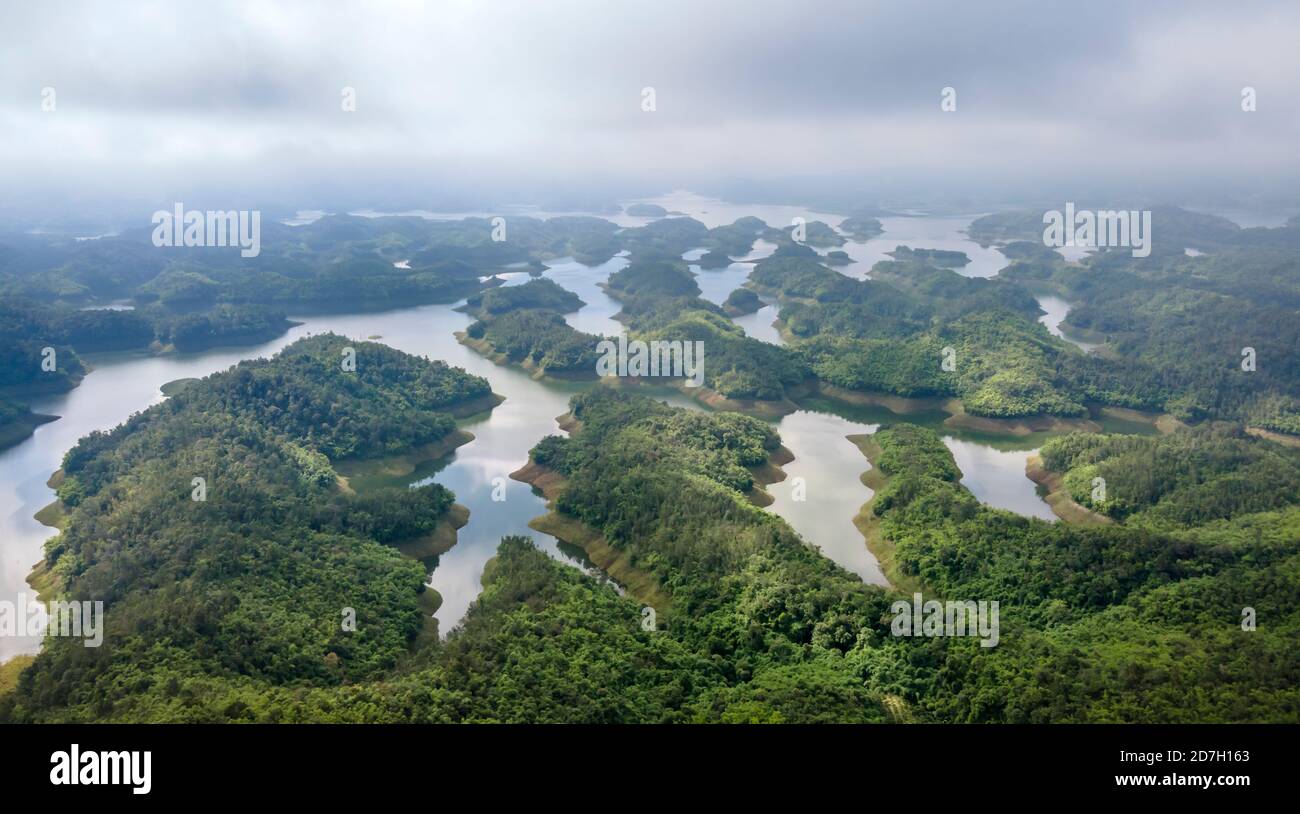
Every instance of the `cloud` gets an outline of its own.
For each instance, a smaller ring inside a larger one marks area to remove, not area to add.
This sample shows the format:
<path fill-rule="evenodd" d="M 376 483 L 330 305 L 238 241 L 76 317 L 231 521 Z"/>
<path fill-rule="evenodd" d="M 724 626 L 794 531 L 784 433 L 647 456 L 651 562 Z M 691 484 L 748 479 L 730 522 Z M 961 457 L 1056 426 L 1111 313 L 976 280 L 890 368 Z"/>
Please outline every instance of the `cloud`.
<path fill-rule="evenodd" d="M 806 0 L 802 2 L 664 0 L 654 3 L 496 0 L 435 3 L 40 3 L 9 8 L 0 38 L 0 169 L 16 187 L 64 188 L 121 184 L 160 190 L 207 184 L 346 186 L 350 184 L 490 180 L 636 180 L 688 186 L 701 181 L 841 173 L 934 176 L 1162 178 L 1191 174 L 1296 177 L 1295 137 L 1300 129 L 1299 7 L 1283 1 L 1245 4 L 1108 1 L 1054 6 L 1019 0 L 997 3 Z M 1243 85 L 1257 88 L 1260 110 L 1243 114 L 1238 101 Z M 939 111 L 941 88 L 957 89 L 957 112 Z M 657 110 L 647 114 L 640 106 L 644 86 L 655 87 Z M 41 112 L 41 88 L 56 89 L 57 111 Z M 356 113 L 339 109 L 344 87 L 356 89 Z"/>

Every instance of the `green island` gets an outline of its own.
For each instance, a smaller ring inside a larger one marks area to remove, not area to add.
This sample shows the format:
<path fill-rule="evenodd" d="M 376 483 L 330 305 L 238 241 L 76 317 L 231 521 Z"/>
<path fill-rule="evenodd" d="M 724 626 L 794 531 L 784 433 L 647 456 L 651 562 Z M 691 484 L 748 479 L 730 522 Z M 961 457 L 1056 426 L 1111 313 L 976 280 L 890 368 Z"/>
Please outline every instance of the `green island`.
<path fill-rule="evenodd" d="M 915 249 L 901 244 L 892 252 L 887 253 L 898 261 L 914 260 L 927 263 L 942 268 L 953 268 L 965 266 L 971 262 L 969 256 L 962 252 L 958 251 L 931 249 Z"/>
<path fill-rule="evenodd" d="M 654 217 L 661 218 L 667 215 L 668 211 L 663 207 L 657 204 L 647 203 L 635 203 L 626 207 L 624 211 L 629 215 L 640 217 Z"/>
<path fill-rule="evenodd" d="M 730 293 L 723 304 L 724 312 L 731 316 L 740 316 L 756 312 L 763 306 L 763 302 L 753 290 L 745 288 L 737 288 Z"/>
<path fill-rule="evenodd" d="M 870 216 L 856 215 L 845 219 L 838 225 L 841 231 L 850 235 L 852 239 L 859 242 L 868 240 L 884 233 L 884 228 L 879 219 Z"/>

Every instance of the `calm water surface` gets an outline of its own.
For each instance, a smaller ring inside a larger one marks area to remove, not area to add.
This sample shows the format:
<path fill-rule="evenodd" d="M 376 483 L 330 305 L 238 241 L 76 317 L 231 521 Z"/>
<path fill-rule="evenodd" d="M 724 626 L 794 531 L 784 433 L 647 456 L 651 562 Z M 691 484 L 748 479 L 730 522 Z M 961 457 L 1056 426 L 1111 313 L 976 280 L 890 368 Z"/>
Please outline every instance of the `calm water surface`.
<path fill-rule="evenodd" d="M 1052 335 L 1062 338 L 1087 352 L 1102 346 L 1102 343 L 1088 342 L 1074 337 L 1064 332 L 1061 327 L 1061 323 L 1065 320 L 1073 305 L 1057 296 L 1038 294 L 1036 296 L 1040 306 L 1046 313 L 1039 318 L 1039 322 L 1045 325 Z"/>

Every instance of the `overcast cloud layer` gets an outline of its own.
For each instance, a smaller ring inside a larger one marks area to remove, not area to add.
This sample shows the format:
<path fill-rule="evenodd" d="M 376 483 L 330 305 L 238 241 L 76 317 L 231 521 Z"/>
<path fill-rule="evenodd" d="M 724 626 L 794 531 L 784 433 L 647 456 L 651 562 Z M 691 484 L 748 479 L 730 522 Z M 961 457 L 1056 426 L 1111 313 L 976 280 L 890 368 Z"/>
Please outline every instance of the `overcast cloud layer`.
<path fill-rule="evenodd" d="M 87 200 L 129 193 L 148 200 L 213 189 L 292 191 L 302 203 L 370 186 L 404 194 L 416 185 L 544 190 L 615 184 L 702 188 L 757 180 L 826 175 L 942 185 L 943 179 L 1020 185 L 1027 179 L 1160 182 L 1189 177 L 1274 185 L 1297 178 L 1300 124 L 1300 5 L 1293 3 L 822 2 L 489 0 L 429 3 L 9 3 L 0 14 L 0 166 L 9 212 L 20 193 Z M 957 90 L 957 112 L 942 113 L 939 94 L 946 85 Z M 1258 111 L 1240 110 L 1244 86 L 1257 89 Z M 339 109 L 345 86 L 356 89 L 356 113 Z M 57 110 L 42 112 L 42 88 L 54 88 Z M 645 86 L 655 88 L 656 111 L 641 110 Z"/>

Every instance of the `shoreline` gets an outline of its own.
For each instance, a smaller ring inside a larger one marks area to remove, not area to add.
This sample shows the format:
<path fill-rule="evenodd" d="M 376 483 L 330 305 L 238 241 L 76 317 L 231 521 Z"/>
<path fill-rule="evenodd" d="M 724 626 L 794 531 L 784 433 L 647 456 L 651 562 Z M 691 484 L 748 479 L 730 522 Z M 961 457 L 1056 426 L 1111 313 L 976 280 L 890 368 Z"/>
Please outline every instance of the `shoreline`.
<path fill-rule="evenodd" d="M 454 547 L 458 541 L 458 531 L 469 523 L 470 508 L 458 503 L 452 503 L 448 510 L 440 520 L 434 530 L 426 534 L 387 544 L 409 559 L 422 560 L 439 556 L 446 553 Z"/>
<path fill-rule="evenodd" d="M 470 337 L 466 331 L 453 331 L 453 337 L 461 344 L 470 348 L 499 366 L 512 366 L 523 370 L 529 374 L 532 379 L 539 381 L 548 380 L 553 382 L 594 381 L 599 379 L 595 372 L 585 373 L 565 373 L 547 372 L 529 359 L 525 359 L 519 362 L 512 361 L 507 354 L 495 350 L 494 346 L 486 339 L 477 339 Z"/>
<path fill-rule="evenodd" d="M 945 428 L 953 430 L 964 430 L 1017 437 L 1025 437 L 1036 433 L 1103 432 L 1101 425 L 1091 417 L 1068 417 L 1040 414 L 1003 418 L 979 416 L 967 413 L 960 399 L 954 396 L 905 397 L 882 392 L 849 390 L 818 380 L 813 390 L 821 396 L 853 406 L 881 407 L 903 418 L 922 413 L 948 413 L 942 423 Z"/>
<path fill-rule="evenodd" d="M 37 428 L 46 424 L 60 419 L 60 416 L 37 413 L 29 412 L 10 423 L 0 428 L 0 451 L 19 445 L 33 436 Z"/>
<path fill-rule="evenodd" d="M 1102 525 L 1113 525 L 1115 521 L 1076 502 L 1068 492 L 1062 475 L 1046 469 L 1040 455 L 1035 454 L 1027 457 L 1025 473 L 1027 478 L 1045 490 L 1044 500 L 1061 521 L 1073 525 L 1091 526 Z"/>
<path fill-rule="evenodd" d="M 782 444 L 770 453 L 765 463 L 751 467 L 747 467 L 754 477 L 754 484 L 745 496 L 755 505 L 761 508 L 766 508 L 774 503 L 775 499 L 765 488 L 771 484 L 782 482 L 787 478 L 787 473 L 783 470 L 784 465 L 796 460 L 794 453 Z"/>
<path fill-rule="evenodd" d="M 512 479 L 525 483 L 541 491 L 547 502 L 548 512 L 529 521 L 530 528 L 582 549 L 593 564 L 624 588 L 628 595 L 662 614 L 671 608 L 671 596 L 660 584 L 656 577 L 632 564 L 630 554 L 611 545 L 599 531 L 578 520 L 559 513 L 554 506 L 556 499 L 568 482 L 560 473 L 531 461 L 509 475 Z"/>
<path fill-rule="evenodd" d="M 365 458 L 352 456 L 330 462 L 338 476 L 339 487 L 345 492 L 355 492 L 351 482 L 353 478 L 379 477 L 403 477 L 412 474 L 420 464 L 446 457 L 462 446 L 474 440 L 475 436 L 470 432 L 457 428 L 439 440 L 422 445 L 397 454 Z"/>
<path fill-rule="evenodd" d="M 26 584 L 37 592 L 37 601 L 44 602 L 56 596 L 61 590 L 61 581 L 48 562 L 43 554 L 40 560 L 33 564 L 25 579 Z M 54 500 L 37 511 L 31 516 L 40 524 L 57 531 L 42 544 L 42 548 L 64 531 L 67 521 L 66 507 L 56 495 Z M 60 468 L 54 471 L 46 483 L 47 487 L 56 491 L 64 480 L 64 470 Z"/>
<path fill-rule="evenodd" d="M 1293 436 L 1262 428 L 1256 427 L 1248 426 L 1244 429 L 1247 433 L 1255 437 L 1271 441 L 1287 447 L 1300 448 L 1300 436 Z"/>
<path fill-rule="evenodd" d="M 788 397 L 778 400 L 732 399 L 706 386 L 688 387 L 683 380 L 660 377 L 658 381 L 645 377 L 604 377 L 612 380 L 612 386 L 635 387 L 646 384 L 670 387 L 714 410 L 742 413 L 762 418 L 778 418 L 801 409 L 797 402 Z M 547 372 L 528 359 L 518 362 L 513 361 L 505 354 L 496 350 L 486 339 L 476 339 L 469 337 L 465 331 L 458 331 L 453 334 L 458 341 L 498 365 L 515 367 L 524 371 L 534 380 L 556 383 L 586 382 L 599 383 L 603 379 L 593 371 L 589 373 L 565 373 Z"/>
<path fill-rule="evenodd" d="M 864 539 L 864 543 L 875 558 L 888 584 L 887 589 L 910 595 L 916 592 L 924 592 L 918 578 L 902 574 L 899 570 L 896 547 L 884 536 L 882 519 L 873 512 L 877 497 L 888 484 L 890 478 L 882 472 L 877 464 L 881 451 L 872 434 L 852 434 L 844 437 L 856 446 L 871 466 L 858 477 L 861 483 L 872 490 L 872 497 L 861 506 L 853 519 L 853 523 Z"/>

